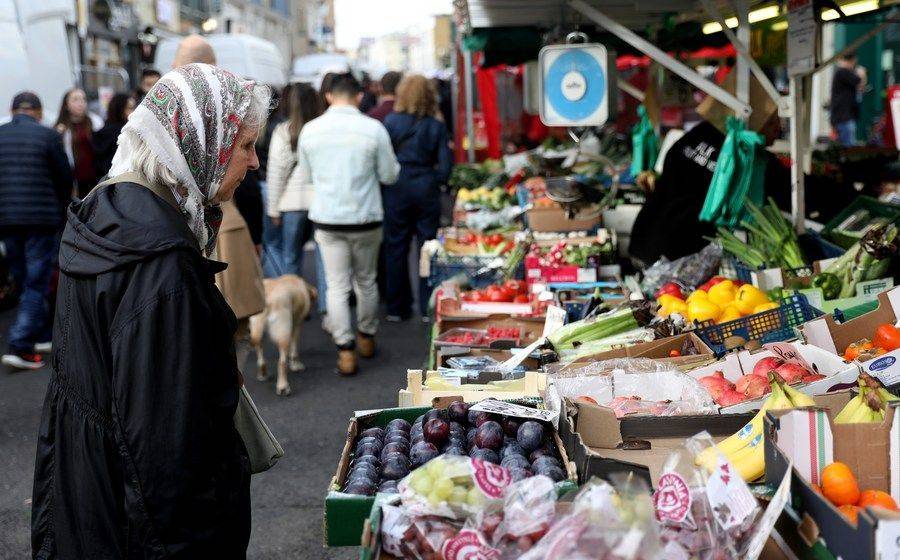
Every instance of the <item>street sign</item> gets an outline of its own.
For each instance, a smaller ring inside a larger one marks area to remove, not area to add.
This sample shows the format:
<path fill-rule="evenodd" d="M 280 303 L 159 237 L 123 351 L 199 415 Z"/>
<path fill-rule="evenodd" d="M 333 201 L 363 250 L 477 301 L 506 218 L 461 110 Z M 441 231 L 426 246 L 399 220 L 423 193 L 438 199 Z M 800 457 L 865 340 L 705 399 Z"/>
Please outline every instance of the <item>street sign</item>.
<path fill-rule="evenodd" d="M 611 111 L 610 94 L 615 81 L 609 72 L 609 62 L 607 49 L 601 44 L 589 43 L 587 44 L 553 45 L 545 47 L 540 51 L 539 60 L 541 84 L 540 116 L 543 123 L 549 126 L 599 126 L 606 123 L 615 107 Z"/>

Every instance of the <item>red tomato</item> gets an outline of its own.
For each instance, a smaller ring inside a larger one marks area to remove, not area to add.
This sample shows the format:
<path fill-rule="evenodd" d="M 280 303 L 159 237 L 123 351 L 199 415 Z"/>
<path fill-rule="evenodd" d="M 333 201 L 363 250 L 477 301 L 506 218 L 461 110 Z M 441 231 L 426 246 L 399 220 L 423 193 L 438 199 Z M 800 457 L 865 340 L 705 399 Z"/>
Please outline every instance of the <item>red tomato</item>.
<path fill-rule="evenodd" d="M 488 237 L 490 246 L 491 245 L 497 245 L 503 241 L 504 241 L 504 237 L 501 234 L 497 233 L 498 234 L 493 234 L 489 236 Z"/>
<path fill-rule="evenodd" d="M 517 295 L 516 295 L 513 301 L 516 303 L 529 303 L 530 301 L 529 297 L 527 295 L 523 294 L 519 294 Z"/>
<path fill-rule="evenodd" d="M 470 293 L 470 301 L 479 302 L 488 301 L 485 293 L 476 290 Z"/>
<path fill-rule="evenodd" d="M 494 302 L 509 302 L 509 296 L 501 290 L 495 290 L 493 291 L 489 291 L 488 295 L 489 301 Z"/>
<path fill-rule="evenodd" d="M 473 232 L 468 232 L 459 239 L 462 244 L 473 244 L 477 242 L 477 237 Z"/>

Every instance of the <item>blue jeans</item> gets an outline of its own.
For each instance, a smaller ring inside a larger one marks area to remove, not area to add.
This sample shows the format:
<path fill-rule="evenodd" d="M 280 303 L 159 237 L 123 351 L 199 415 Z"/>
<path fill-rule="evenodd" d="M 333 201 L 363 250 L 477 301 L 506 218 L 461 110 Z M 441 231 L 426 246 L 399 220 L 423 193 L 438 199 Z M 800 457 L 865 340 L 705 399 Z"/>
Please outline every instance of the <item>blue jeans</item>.
<path fill-rule="evenodd" d="M 58 252 L 56 235 L 51 233 L 17 233 L 4 236 L 2 239 L 6 248 L 7 256 L 12 276 L 21 289 L 21 293 L 16 318 L 9 332 L 9 351 L 15 353 L 32 353 L 35 343 L 48 341 L 49 307 L 46 298 Z"/>
<path fill-rule="evenodd" d="M 284 273 L 302 276 L 302 264 L 304 244 L 312 238 L 313 229 L 308 217 L 308 211 L 290 211 L 282 213 L 281 222 L 281 255 L 284 266 Z"/>
<path fill-rule="evenodd" d="M 833 124 L 838 136 L 838 142 L 843 146 L 851 146 L 856 145 L 856 138 L 857 124 L 855 120 L 849 120 L 841 123 Z"/>

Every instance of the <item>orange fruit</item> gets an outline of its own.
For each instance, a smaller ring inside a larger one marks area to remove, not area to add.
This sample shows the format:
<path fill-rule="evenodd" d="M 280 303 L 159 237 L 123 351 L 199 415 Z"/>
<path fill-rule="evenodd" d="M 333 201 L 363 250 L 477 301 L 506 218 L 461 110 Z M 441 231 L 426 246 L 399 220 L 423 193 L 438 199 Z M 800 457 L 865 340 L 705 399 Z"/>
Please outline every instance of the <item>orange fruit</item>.
<path fill-rule="evenodd" d="M 857 518 L 859 509 L 856 505 L 843 505 L 838 508 L 843 515 L 848 518 L 849 521 L 855 525 L 857 522 Z"/>
<path fill-rule="evenodd" d="M 835 462 L 822 469 L 821 486 L 822 494 L 836 506 L 855 505 L 860 497 L 860 492 L 857 481 L 851 470 L 846 464 L 839 462 Z"/>
<path fill-rule="evenodd" d="M 883 491 L 870 489 L 862 492 L 858 501 L 857 504 L 860 508 L 871 507 L 881 507 L 890 510 L 898 510 L 897 505 L 894 499 L 887 493 Z"/>

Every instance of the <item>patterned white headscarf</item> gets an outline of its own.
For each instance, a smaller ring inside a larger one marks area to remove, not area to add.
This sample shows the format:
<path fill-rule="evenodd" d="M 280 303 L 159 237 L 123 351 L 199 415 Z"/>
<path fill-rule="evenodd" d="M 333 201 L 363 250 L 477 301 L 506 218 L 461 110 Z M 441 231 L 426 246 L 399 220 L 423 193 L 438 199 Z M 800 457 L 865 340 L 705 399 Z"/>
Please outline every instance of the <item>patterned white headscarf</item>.
<path fill-rule="evenodd" d="M 213 65 L 194 63 L 170 71 L 157 82 L 130 116 L 119 140 L 119 150 L 123 149 L 130 132 L 140 137 L 159 160 L 178 180 L 179 188 L 173 190 L 175 197 L 187 215 L 189 226 L 205 254 L 210 254 L 214 246 L 222 216 L 220 208 L 210 202 L 218 190 L 231 157 L 238 131 L 248 111 L 255 82 L 243 80 Z"/>

